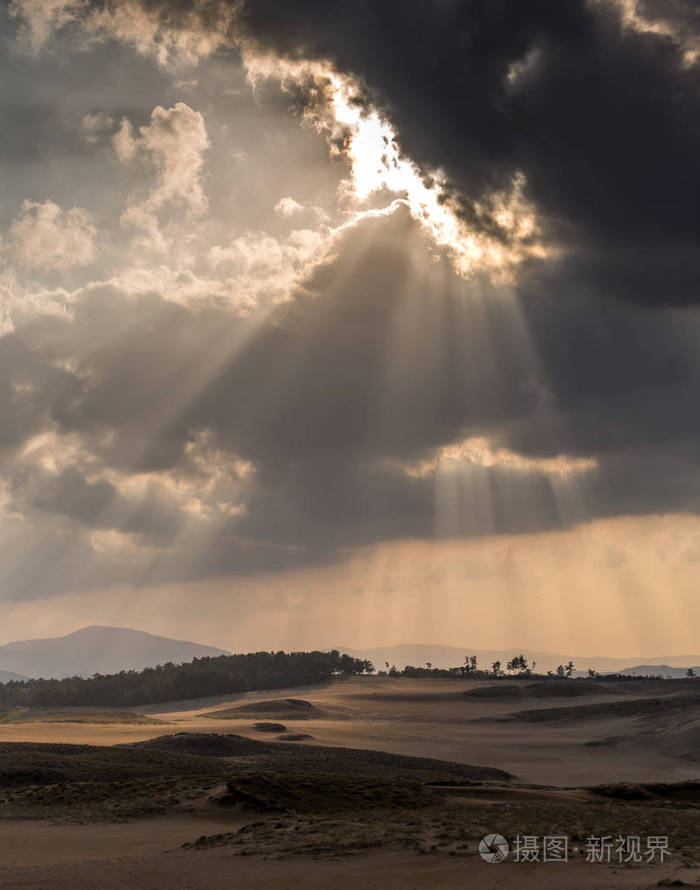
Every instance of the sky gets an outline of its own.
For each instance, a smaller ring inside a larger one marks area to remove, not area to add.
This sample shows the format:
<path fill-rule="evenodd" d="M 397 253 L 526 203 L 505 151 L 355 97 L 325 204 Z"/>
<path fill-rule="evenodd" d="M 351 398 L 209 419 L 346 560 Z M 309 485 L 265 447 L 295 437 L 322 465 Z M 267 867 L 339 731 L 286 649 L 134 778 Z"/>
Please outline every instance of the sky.
<path fill-rule="evenodd" d="M 416 3 L 323 0 L 10 0 L 0 16 L 0 641 L 64 634 L 93 623 L 126 626 L 237 650 L 428 643 L 634 657 L 696 653 L 700 614 L 700 254 L 698 247 L 700 12 L 693 0 L 426 0 Z"/>

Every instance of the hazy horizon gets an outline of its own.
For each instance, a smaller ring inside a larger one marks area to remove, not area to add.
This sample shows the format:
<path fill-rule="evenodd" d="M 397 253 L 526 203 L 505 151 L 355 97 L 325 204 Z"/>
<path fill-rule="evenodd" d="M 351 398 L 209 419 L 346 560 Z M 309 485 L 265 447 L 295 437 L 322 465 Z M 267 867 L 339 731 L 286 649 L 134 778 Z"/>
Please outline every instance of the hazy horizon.
<path fill-rule="evenodd" d="M 489 647 L 466 645 L 458 643 L 403 641 L 365 645 L 360 642 L 352 645 L 339 641 L 311 644 L 306 648 L 326 651 L 334 649 L 344 651 L 365 653 L 396 649 L 454 650 L 465 655 L 475 655 L 522 652 L 530 656 L 549 656 L 567 658 L 574 656 L 591 660 L 597 659 L 614 661 L 635 659 L 641 664 L 645 658 L 652 662 L 664 658 L 675 660 L 686 658 L 700 661 L 700 653 L 690 651 L 683 653 L 616 653 L 606 654 L 595 652 L 573 652 L 569 650 L 541 649 L 528 646 L 513 646 Z M 61 639 L 83 631 L 97 629 L 134 631 L 149 634 L 166 639 L 223 649 L 232 653 L 270 650 L 276 647 L 254 646 L 248 649 L 240 646 L 231 648 L 208 639 L 180 638 L 170 636 L 140 627 L 128 627 L 124 625 L 81 625 L 51 637 L 35 636 L 24 638 L 0 639 L 0 648 L 10 643 L 29 642 L 48 639 Z M 296 650 L 294 646 L 287 646 L 288 651 Z M 382 664 L 375 664 L 375 669 L 381 669 Z M 0 671 L 4 667 L 0 656 Z"/>

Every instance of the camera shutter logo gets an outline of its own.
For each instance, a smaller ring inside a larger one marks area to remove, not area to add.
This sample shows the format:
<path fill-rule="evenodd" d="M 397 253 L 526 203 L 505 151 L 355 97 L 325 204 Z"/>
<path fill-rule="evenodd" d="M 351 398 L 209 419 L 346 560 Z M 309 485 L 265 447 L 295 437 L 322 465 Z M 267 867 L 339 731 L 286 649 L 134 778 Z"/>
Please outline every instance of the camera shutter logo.
<path fill-rule="evenodd" d="M 504 837 L 498 834 L 490 834 L 483 837 L 479 844 L 479 852 L 483 860 L 489 863 L 496 863 L 504 861 L 507 857 L 509 852 L 509 843 Z"/>

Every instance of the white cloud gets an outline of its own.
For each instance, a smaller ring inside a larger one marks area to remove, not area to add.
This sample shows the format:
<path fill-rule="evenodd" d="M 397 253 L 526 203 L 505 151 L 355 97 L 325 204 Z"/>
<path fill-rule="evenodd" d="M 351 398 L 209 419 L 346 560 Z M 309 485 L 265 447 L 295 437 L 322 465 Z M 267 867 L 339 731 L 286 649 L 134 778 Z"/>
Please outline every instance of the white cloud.
<path fill-rule="evenodd" d="M 211 247 L 208 257 L 210 264 L 215 270 L 231 276 L 231 281 L 242 295 L 247 294 L 252 301 L 257 302 L 261 299 L 281 300 L 287 297 L 295 283 L 299 281 L 309 269 L 311 264 L 319 260 L 322 250 L 330 245 L 332 240 L 330 236 L 319 231 L 307 229 L 298 229 L 291 232 L 287 238 L 280 240 L 264 232 L 249 232 L 233 240 L 229 245 Z"/>
<path fill-rule="evenodd" d="M 36 52 L 45 44 L 55 30 L 58 30 L 74 19 L 81 8 L 85 6 L 84 0 L 10 0 L 9 11 L 11 16 L 21 19 L 20 37 L 25 42 Z"/>
<path fill-rule="evenodd" d="M 203 116 L 185 103 L 179 102 L 167 110 L 159 105 L 152 111 L 150 125 L 139 127 L 138 136 L 126 117 L 113 138 L 113 146 L 119 160 L 126 165 L 140 158 L 156 170 L 157 180 L 155 187 L 141 200 L 131 198 L 121 218 L 122 222 L 146 230 L 151 247 L 162 250 L 167 246 L 167 241 L 160 229 L 157 214 L 167 205 L 184 205 L 189 212 L 202 213 L 208 206 L 202 183 L 204 153 L 210 145 Z"/>
<path fill-rule="evenodd" d="M 306 217 L 307 221 L 312 222 L 319 222 L 327 224 L 329 220 L 328 215 L 324 209 L 309 202 L 301 203 L 289 196 L 284 196 L 274 206 L 275 213 L 285 218 L 300 217 Z"/>
<path fill-rule="evenodd" d="M 131 161 L 136 153 L 137 144 L 133 134 L 133 127 L 128 119 L 123 118 L 120 127 L 114 135 L 112 139 L 113 147 L 118 158 L 123 163 L 127 163 Z"/>
<path fill-rule="evenodd" d="M 95 258 L 97 232 L 92 216 L 86 209 L 78 207 L 65 211 L 57 204 L 50 200 L 41 203 L 25 200 L 20 211 L 11 224 L 8 237 L 9 252 L 14 259 L 25 266 L 62 268 L 89 263 Z"/>
<path fill-rule="evenodd" d="M 253 310 L 257 304 L 259 295 L 252 282 L 248 287 L 244 281 L 230 277 L 222 278 L 199 276 L 188 269 L 174 269 L 164 264 L 127 267 L 105 282 L 92 282 L 89 287 L 99 287 L 106 285 L 122 291 L 129 297 L 136 297 L 143 294 L 156 293 L 162 296 L 166 300 L 186 306 L 196 305 L 222 308 L 237 314 L 244 315 Z"/>
<path fill-rule="evenodd" d="M 671 39 L 678 46 L 683 56 L 684 63 L 688 66 L 697 64 L 700 54 L 700 36 L 696 30 L 681 21 L 674 21 L 671 15 L 666 15 L 664 9 L 652 8 L 655 15 L 650 16 L 646 15 L 645 5 L 637 0 L 613 0 L 619 12 L 622 23 L 624 27 L 641 33 L 654 34 Z M 594 4 L 603 2 L 603 0 L 592 0 Z M 672 4 L 669 13 L 673 10 Z"/>
<path fill-rule="evenodd" d="M 436 472 L 469 464 L 487 468 L 499 469 L 527 473 L 539 473 L 550 476 L 563 477 L 596 469 L 598 465 L 596 458 L 571 457 L 564 455 L 544 458 L 526 456 L 502 447 L 494 447 L 486 437 L 474 436 L 445 446 L 439 449 L 432 460 L 420 461 L 406 466 L 407 475 L 418 477 L 432 476 Z"/>
<path fill-rule="evenodd" d="M 94 113 L 88 113 L 84 115 L 81 121 L 82 128 L 85 134 L 85 140 L 90 144 L 95 144 L 109 132 L 113 126 L 114 122 L 113 118 L 104 112 L 98 112 Z"/>
<path fill-rule="evenodd" d="M 129 45 L 140 54 L 153 57 L 160 65 L 192 64 L 214 52 L 229 41 L 229 32 L 235 5 L 222 0 L 214 11 L 212 0 L 195 0 L 190 9 L 160 11 L 155 8 L 146 8 L 142 0 L 120 0 L 97 7 L 86 0 L 12 0 L 9 13 L 22 21 L 20 37 L 36 52 L 55 34 L 71 22 L 76 22 L 91 41 L 115 39 Z M 205 2 L 208 8 L 209 15 L 202 15 Z"/>
<path fill-rule="evenodd" d="M 18 326 L 40 315 L 68 316 L 73 300 L 72 295 L 62 288 L 50 289 L 28 290 L 20 283 L 13 271 L 8 269 L 0 274 L 0 336 L 13 330 Z"/>
<path fill-rule="evenodd" d="M 141 0 L 120 0 L 120 2 L 106 5 L 99 9 L 91 10 L 85 21 L 85 29 L 97 39 L 114 38 L 132 46 L 140 54 L 154 56 L 160 65 L 167 65 L 175 63 L 195 64 L 199 59 L 210 55 L 229 41 L 228 30 L 234 11 L 234 3 L 220 2 L 214 12 L 212 2 L 207 3 L 209 15 L 203 15 L 205 2 L 195 0 L 189 10 L 181 9 L 175 14 L 163 15 L 156 9 L 147 9 Z"/>
<path fill-rule="evenodd" d="M 281 198 L 274 207 L 275 212 L 283 216 L 288 217 L 292 216 L 303 211 L 304 205 L 298 202 L 294 199 L 288 196 Z"/>

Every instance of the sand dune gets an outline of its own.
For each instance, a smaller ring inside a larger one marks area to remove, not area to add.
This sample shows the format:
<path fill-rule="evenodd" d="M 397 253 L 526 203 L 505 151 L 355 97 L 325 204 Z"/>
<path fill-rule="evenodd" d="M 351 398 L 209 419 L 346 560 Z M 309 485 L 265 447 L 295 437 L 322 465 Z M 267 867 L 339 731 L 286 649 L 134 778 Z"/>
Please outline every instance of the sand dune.
<path fill-rule="evenodd" d="M 21 744 L 0 745 L 1 788 L 0 885 L 4 888 L 149 888 L 210 888 L 233 882 L 237 887 L 412 888 L 477 886 L 499 888 L 634 888 L 658 886 L 660 881 L 689 883 L 700 876 L 700 870 L 689 865 L 700 853 L 696 829 L 700 783 L 635 786 L 618 784 L 592 789 L 559 789 L 517 784 L 500 771 L 422 758 L 407 758 L 383 752 L 268 743 L 237 736 L 206 733 L 179 733 L 118 747 Z M 593 832 L 666 835 L 673 847 L 673 861 L 629 869 L 585 862 L 584 839 Z M 513 840 L 520 832 L 540 836 L 555 830 L 565 834 L 572 847 L 568 863 L 527 864 L 508 861 L 495 868 L 478 855 L 479 838 L 494 830 Z"/>
<path fill-rule="evenodd" d="M 329 715 L 328 709 L 319 707 L 304 699 L 288 698 L 274 698 L 244 704 L 229 708 L 219 709 L 204 713 L 200 716 L 215 719 L 236 719 L 248 715 L 259 717 L 287 719 L 302 719 L 321 718 Z"/>
<path fill-rule="evenodd" d="M 560 681 L 551 682 L 544 696 L 536 681 L 503 681 L 509 695 L 484 695 L 484 690 L 501 684 L 454 680 L 417 680 L 367 677 L 316 686 L 138 708 L 136 712 L 163 721 L 162 725 L 94 724 L 0 724 L 0 740 L 85 743 L 107 745 L 141 741 L 168 733 L 193 732 L 233 733 L 255 739 L 262 737 L 252 724 L 267 719 L 283 723 L 289 733 L 313 736 L 304 743 L 381 750 L 399 754 L 433 757 L 466 763 L 498 766 L 526 781 L 561 785 L 594 784 L 610 781 L 677 780 L 695 777 L 698 742 L 688 721 L 700 716 L 700 706 L 691 681 L 668 681 L 668 686 L 654 681 L 581 681 L 587 693 L 573 697 L 564 680 L 560 697 L 555 696 Z M 302 719 L 280 703 L 288 700 L 305 702 Z M 649 730 L 659 730 L 652 744 L 649 740 Z M 649 699 L 659 700 L 660 704 L 649 706 Z M 520 711 L 530 716 L 513 719 Z"/>
<path fill-rule="evenodd" d="M 574 721 L 591 720 L 608 717 L 651 717 L 676 711 L 686 712 L 690 709 L 700 709 L 700 693 L 693 695 L 680 695 L 664 697 L 628 699 L 555 708 L 541 708 L 516 711 L 510 714 L 482 719 L 516 720 L 530 722 L 563 723 Z"/>
<path fill-rule="evenodd" d="M 681 880 L 692 886 L 700 873 L 687 865 L 700 858 L 697 829 L 700 795 L 697 785 L 669 783 L 696 778 L 700 739 L 700 704 L 693 685 L 647 686 L 639 682 L 581 681 L 578 689 L 565 682 L 497 682 L 359 678 L 346 682 L 134 709 L 135 715 L 161 723 L 123 723 L 123 712 L 107 712 L 111 722 L 90 723 L 90 709 L 79 710 L 80 722 L 45 722 L 67 712 L 37 714 L 38 722 L 0 723 L 0 888 L 16 888 L 210 888 L 219 886 L 325 888 L 515 888 L 644 888 Z M 486 865 L 477 854 L 478 839 L 492 830 L 505 834 L 565 832 L 577 851 L 569 863 Z M 599 833 L 668 834 L 677 853 L 663 866 L 628 869 L 582 862 L 584 838 Z M 259 728 L 265 722 L 276 724 L 274 738 Z"/>

